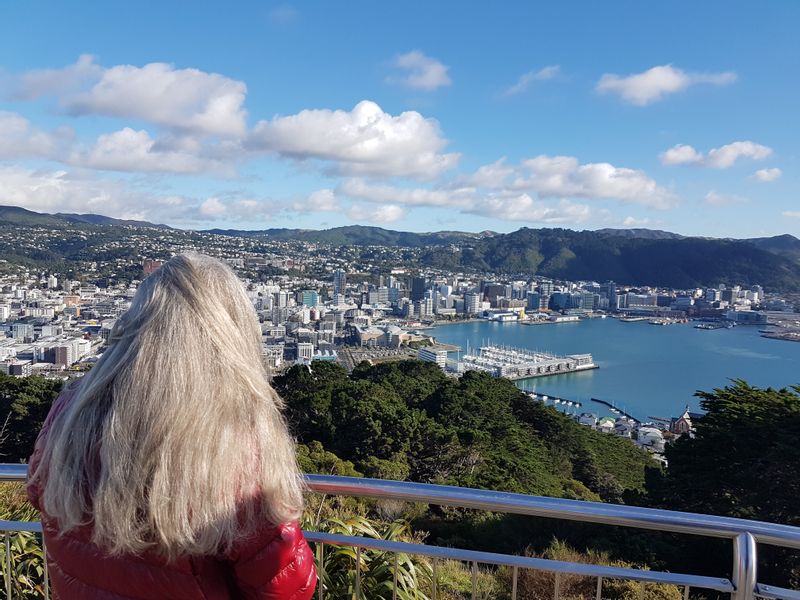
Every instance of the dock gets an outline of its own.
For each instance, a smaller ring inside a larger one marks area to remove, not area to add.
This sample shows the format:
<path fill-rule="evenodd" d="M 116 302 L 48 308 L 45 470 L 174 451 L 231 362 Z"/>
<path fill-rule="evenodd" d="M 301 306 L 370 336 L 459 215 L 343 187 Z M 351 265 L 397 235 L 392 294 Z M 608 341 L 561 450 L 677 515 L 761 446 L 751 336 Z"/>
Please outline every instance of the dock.
<path fill-rule="evenodd" d="M 619 408 L 610 402 L 592 397 L 591 401 L 601 404 L 608 407 L 614 412 L 633 421 L 638 425 L 642 424 L 640 420 Z"/>
<path fill-rule="evenodd" d="M 599 368 L 590 354 L 578 354 L 563 356 L 537 351 L 494 345 L 486 345 L 462 357 L 458 364 L 458 371 L 475 370 L 491 373 L 494 377 L 503 377 L 513 380 L 519 380 L 570 373 Z"/>

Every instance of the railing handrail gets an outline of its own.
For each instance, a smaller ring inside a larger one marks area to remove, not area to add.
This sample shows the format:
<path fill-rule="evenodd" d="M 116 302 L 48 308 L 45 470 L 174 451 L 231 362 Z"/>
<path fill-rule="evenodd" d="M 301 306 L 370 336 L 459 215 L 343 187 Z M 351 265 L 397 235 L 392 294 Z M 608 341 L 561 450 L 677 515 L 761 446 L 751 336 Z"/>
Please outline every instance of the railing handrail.
<path fill-rule="evenodd" d="M 313 492 L 356 497 L 367 497 L 407 501 L 532 516 L 569 520 L 720 538 L 732 539 L 749 532 L 757 542 L 789 548 L 800 549 L 800 527 L 744 519 L 606 503 L 564 499 L 441 485 L 327 475 L 306 475 L 307 486 Z M 27 475 L 27 464 L 0 464 L 0 481 L 24 481 Z"/>
<path fill-rule="evenodd" d="M 458 507 L 594 523 L 731 539 L 748 532 L 760 543 L 800 549 L 800 527 L 744 519 L 606 503 L 564 499 L 441 485 L 325 475 L 307 475 L 306 479 L 310 489 L 314 492 L 348 496 L 363 496 Z"/>

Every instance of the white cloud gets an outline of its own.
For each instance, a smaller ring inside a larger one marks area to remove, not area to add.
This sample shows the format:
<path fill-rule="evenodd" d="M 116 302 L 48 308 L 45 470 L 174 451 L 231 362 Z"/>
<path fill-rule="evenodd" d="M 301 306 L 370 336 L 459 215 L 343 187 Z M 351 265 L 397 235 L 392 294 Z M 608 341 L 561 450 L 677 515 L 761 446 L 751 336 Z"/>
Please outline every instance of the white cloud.
<path fill-rule="evenodd" d="M 693 147 L 689 145 L 682 144 L 678 144 L 664 152 L 659 156 L 663 165 L 695 164 L 702 163 L 704 156 Z"/>
<path fill-rule="evenodd" d="M 394 84 L 400 84 L 413 89 L 432 91 L 444 86 L 449 86 L 452 82 L 448 74 L 449 68 L 436 59 L 427 56 L 418 49 L 404 54 L 398 55 L 392 63 L 395 68 L 408 72 L 402 77 L 393 76 L 387 77 L 386 82 Z"/>
<path fill-rule="evenodd" d="M 92 55 L 84 54 L 77 59 L 76 63 L 60 69 L 49 69 L 33 70 L 19 77 L 13 88 L 12 97 L 23 100 L 30 100 L 46 95 L 67 93 L 77 91 L 85 84 L 98 79 L 102 76 L 103 68 L 96 64 Z"/>
<path fill-rule="evenodd" d="M 26 100 L 45 95 L 57 95 L 62 108 L 74 115 L 97 115 L 138 119 L 171 129 L 198 134 L 228 137 L 243 136 L 246 130 L 246 112 L 243 106 L 247 90 L 244 83 L 224 76 L 195 69 L 177 69 L 172 65 L 164 63 L 152 63 L 139 67 L 131 65 L 119 65 L 106 69 L 94 63 L 93 57 L 83 54 L 76 64 L 60 69 L 51 69 L 31 72 L 20 77 L 15 96 Z"/>
<path fill-rule="evenodd" d="M 751 178 L 759 182 L 771 182 L 776 180 L 781 177 L 782 173 L 782 169 L 775 167 L 777 168 L 768 168 L 757 170 Z"/>
<path fill-rule="evenodd" d="M 334 191 L 330 189 L 321 189 L 311 193 L 308 197 L 301 201 L 293 203 L 293 209 L 299 212 L 311 211 L 312 212 L 336 212 L 340 210 Z"/>
<path fill-rule="evenodd" d="M 200 206 L 200 214 L 207 217 L 217 217 L 225 214 L 227 207 L 218 198 L 212 197 L 205 200 Z"/>
<path fill-rule="evenodd" d="M 407 209 L 397 205 L 388 204 L 386 205 L 376 206 L 354 205 L 348 210 L 347 214 L 350 219 L 356 222 L 368 222 L 380 224 L 387 224 L 396 222 L 404 218 L 407 213 Z"/>
<path fill-rule="evenodd" d="M 648 226 L 652 221 L 648 218 L 636 218 L 631 216 L 627 216 L 622 222 L 622 227 L 630 227 L 635 228 Z"/>
<path fill-rule="evenodd" d="M 54 157 L 62 151 L 62 147 L 71 143 L 74 134 L 71 129 L 63 128 L 59 129 L 54 132 L 46 132 L 36 128 L 25 118 L 18 114 L 12 112 L 0 111 L 0 159 L 49 158 Z"/>
<path fill-rule="evenodd" d="M 692 85 L 699 84 L 726 85 L 735 82 L 737 78 L 736 74 L 732 72 L 712 73 L 708 74 L 698 73 L 688 73 L 671 65 L 664 65 L 654 67 L 644 72 L 623 77 L 615 74 L 604 74 L 596 85 L 596 90 L 601 93 L 609 93 L 616 94 L 629 103 L 640 106 L 644 106 L 663 99 L 667 95 L 683 91 Z"/>
<path fill-rule="evenodd" d="M 608 163 L 594 163 L 580 164 L 576 158 L 567 156 L 552 156 L 541 155 L 522 162 L 528 172 L 518 177 L 511 185 L 516 189 L 534 191 L 541 197 L 571 197 L 613 199 L 628 203 L 639 204 L 659 209 L 667 209 L 675 206 L 677 199 L 672 192 L 660 186 L 642 171 L 633 169 L 616 167 Z"/>
<path fill-rule="evenodd" d="M 458 209 L 460 212 L 507 220 L 544 223 L 573 223 L 584 222 L 591 214 L 588 206 L 576 204 L 563 200 L 555 206 L 536 201 L 525 192 L 501 191 L 477 194 L 476 190 L 467 188 L 453 189 L 443 189 L 401 188 L 384 185 L 373 185 L 360 180 L 347 180 L 340 187 L 340 191 L 343 195 L 374 203 L 410 207 L 445 207 Z"/>
<path fill-rule="evenodd" d="M 730 194 L 726 194 L 720 193 L 715 190 L 711 190 L 705 195 L 704 199 L 705 203 L 715 207 L 719 207 L 743 204 L 749 202 L 748 198 Z"/>
<path fill-rule="evenodd" d="M 18 206 L 37 211 L 56 212 L 96 213 L 119 218 L 147 218 L 155 221 L 159 215 L 173 215 L 175 209 L 184 210 L 174 198 L 158 198 L 150 194 L 137 192 L 122 182 L 96 178 L 80 171 L 52 170 L 39 170 L 15 166 L 0 166 L 0 196 L 5 204 Z"/>
<path fill-rule="evenodd" d="M 115 132 L 99 136 L 93 147 L 87 151 L 73 153 L 69 160 L 70 163 L 94 169 L 143 172 L 160 172 L 182 174 L 215 172 L 231 174 L 231 168 L 218 160 L 202 157 L 203 148 L 198 142 L 183 138 L 177 141 L 160 144 L 144 130 L 135 131 L 129 127 Z"/>
<path fill-rule="evenodd" d="M 504 157 L 495 162 L 487 165 L 481 166 L 477 171 L 471 174 L 460 176 L 456 181 L 456 186 L 468 187 L 487 188 L 496 189 L 504 186 L 507 179 L 515 173 L 514 167 L 505 164 L 506 159 Z"/>
<path fill-rule="evenodd" d="M 520 76 L 516 83 L 505 90 L 502 94 L 506 96 L 516 95 L 527 91 L 534 82 L 548 80 L 557 76 L 560 72 L 560 66 L 556 65 L 552 65 L 543 68 L 537 71 L 530 71 Z"/>
<path fill-rule="evenodd" d="M 588 205 L 572 203 L 566 200 L 562 200 L 554 206 L 550 206 L 534 199 L 526 193 L 519 194 L 501 193 L 499 194 L 491 194 L 487 197 L 478 201 L 470 208 L 464 211 L 466 212 L 487 217 L 513 221 L 521 221 L 535 223 L 558 224 L 572 224 L 583 223 L 590 219 L 592 212 Z"/>
<path fill-rule="evenodd" d="M 784 211 L 783 213 L 782 211 L 782 216 L 792 218 L 800 218 L 800 211 Z"/>
<path fill-rule="evenodd" d="M 460 154 L 440 152 L 448 142 L 442 137 L 438 122 L 425 118 L 418 112 L 410 111 L 394 116 L 384 112 L 375 102 L 362 101 L 350 111 L 322 109 L 318 110 L 304 110 L 297 114 L 258 122 L 247 144 L 249 149 L 273 151 L 283 156 L 299 160 L 314 159 L 333 162 L 332 170 L 337 174 L 431 179 L 456 165 Z"/>
<path fill-rule="evenodd" d="M 691 146 L 679 144 L 661 154 L 660 158 L 663 165 L 676 165 L 689 164 L 721 169 L 731 168 L 739 158 L 749 158 L 753 160 L 763 160 L 769 157 L 773 152 L 771 148 L 748 140 L 749 141 L 738 141 L 710 150 L 706 156 Z"/>

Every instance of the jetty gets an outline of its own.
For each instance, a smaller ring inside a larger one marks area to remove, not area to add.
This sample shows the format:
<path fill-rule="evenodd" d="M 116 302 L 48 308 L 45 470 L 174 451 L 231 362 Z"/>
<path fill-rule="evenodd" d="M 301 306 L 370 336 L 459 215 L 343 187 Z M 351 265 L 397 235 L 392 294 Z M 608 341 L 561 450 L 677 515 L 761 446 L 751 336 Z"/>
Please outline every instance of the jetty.
<path fill-rule="evenodd" d="M 459 360 L 456 368 L 460 371 L 475 370 L 487 372 L 496 377 L 504 377 L 512 380 L 516 380 L 570 373 L 599 368 L 590 354 L 578 354 L 563 356 L 543 352 L 489 344 L 468 353 Z"/>
<path fill-rule="evenodd" d="M 621 409 L 620 409 L 611 402 L 610 402 L 592 397 L 591 400 L 592 401 L 606 406 L 613 412 L 629 419 L 636 423 L 637 425 L 641 424 L 641 421 L 628 413 Z"/>

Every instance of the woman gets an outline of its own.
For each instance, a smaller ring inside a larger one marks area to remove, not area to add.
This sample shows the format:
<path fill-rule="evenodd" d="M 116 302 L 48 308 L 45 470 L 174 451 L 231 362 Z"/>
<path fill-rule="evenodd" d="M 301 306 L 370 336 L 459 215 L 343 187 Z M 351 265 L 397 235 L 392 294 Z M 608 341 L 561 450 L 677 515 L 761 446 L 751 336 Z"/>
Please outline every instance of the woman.
<path fill-rule="evenodd" d="M 240 282 L 229 268 L 213 258 L 194 254 L 176 256 L 142 282 L 129 310 L 112 327 L 108 348 L 93 369 L 76 385 L 68 386 L 54 404 L 31 456 L 28 496 L 41 513 L 52 586 L 60 599 L 305 599 L 312 596 L 316 581 L 312 554 L 296 521 L 302 512 L 302 480 L 295 461 L 294 446 L 281 413 L 281 402 L 268 383 L 262 360 L 260 328 L 252 306 Z"/>

